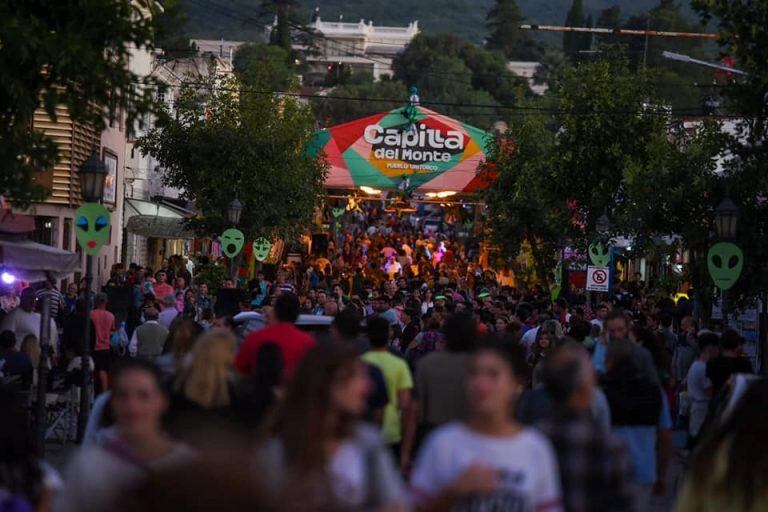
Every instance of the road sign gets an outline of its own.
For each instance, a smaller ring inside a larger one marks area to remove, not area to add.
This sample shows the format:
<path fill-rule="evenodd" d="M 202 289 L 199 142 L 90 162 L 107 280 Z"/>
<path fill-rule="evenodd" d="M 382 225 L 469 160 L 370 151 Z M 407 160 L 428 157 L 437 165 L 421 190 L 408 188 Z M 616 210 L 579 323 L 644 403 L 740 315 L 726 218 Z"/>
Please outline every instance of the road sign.
<path fill-rule="evenodd" d="M 610 272 L 609 267 L 602 267 L 588 266 L 587 272 L 586 289 L 587 291 L 608 292 L 609 288 Z"/>

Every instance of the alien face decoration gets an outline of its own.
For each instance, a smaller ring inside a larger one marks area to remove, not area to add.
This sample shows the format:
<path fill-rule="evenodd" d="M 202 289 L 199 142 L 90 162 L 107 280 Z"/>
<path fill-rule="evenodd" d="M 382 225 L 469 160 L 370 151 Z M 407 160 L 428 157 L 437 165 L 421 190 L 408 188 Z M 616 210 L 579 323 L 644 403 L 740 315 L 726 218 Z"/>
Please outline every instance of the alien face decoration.
<path fill-rule="evenodd" d="M 712 246 L 708 253 L 707 261 L 709 273 L 715 284 L 722 290 L 728 290 L 736 283 L 742 271 L 744 263 L 743 251 L 733 243 L 725 242 L 719 242 Z"/>
<path fill-rule="evenodd" d="M 267 259 L 270 253 L 271 247 L 271 242 L 263 237 L 261 237 L 253 241 L 253 252 L 254 256 L 257 261 L 262 262 Z"/>
<path fill-rule="evenodd" d="M 337 218 L 344 214 L 345 210 L 345 208 L 333 208 L 332 210 L 332 214 L 334 218 Z"/>
<path fill-rule="evenodd" d="M 589 255 L 590 259 L 594 266 L 599 267 L 605 267 L 609 266 L 610 260 L 610 253 L 609 249 L 603 245 L 598 243 L 599 244 L 590 244 L 589 249 Z"/>
<path fill-rule="evenodd" d="M 238 255 L 244 246 L 245 238 L 244 234 L 239 229 L 231 228 L 224 231 L 221 236 L 221 240 L 222 252 L 229 258 L 233 258 Z"/>
<path fill-rule="evenodd" d="M 76 210 L 75 215 L 75 232 L 78 242 L 85 253 L 92 256 L 97 254 L 103 245 L 108 241 L 110 229 L 110 214 L 103 205 L 95 203 L 86 203 Z"/>

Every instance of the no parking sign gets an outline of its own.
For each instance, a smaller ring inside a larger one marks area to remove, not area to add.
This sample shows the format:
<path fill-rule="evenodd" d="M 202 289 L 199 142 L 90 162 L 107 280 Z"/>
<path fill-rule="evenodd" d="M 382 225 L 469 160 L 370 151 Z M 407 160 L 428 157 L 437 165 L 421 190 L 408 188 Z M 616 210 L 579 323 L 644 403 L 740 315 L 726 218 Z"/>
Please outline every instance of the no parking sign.
<path fill-rule="evenodd" d="M 588 266 L 587 272 L 586 289 L 588 291 L 605 292 L 609 292 L 609 282 L 610 272 L 609 267 L 602 267 Z"/>

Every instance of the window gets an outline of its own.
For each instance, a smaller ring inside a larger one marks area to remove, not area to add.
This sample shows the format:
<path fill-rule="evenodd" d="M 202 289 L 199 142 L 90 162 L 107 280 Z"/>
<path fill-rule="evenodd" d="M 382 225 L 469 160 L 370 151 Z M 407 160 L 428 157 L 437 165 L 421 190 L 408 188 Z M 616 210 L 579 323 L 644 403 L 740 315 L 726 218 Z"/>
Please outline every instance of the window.
<path fill-rule="evenodd" d="M 56 246 L 57 238 L 58 219 L 56 217 L 36 216 L 35 219 L 35 230 L 32 236 L 32 238 L 35 242 L 55 247 Z"/>
<path fill-rule="evenodd" d="M 160 87 L 157 91 L 156 96 L 156 101 L 161 104 L 165 104 L 166 102 L 166 94 L 164 89 Z"/>
<path fill-rule="evenodd" d="M 65 218 L 63 224 L 63 236 L 62 249 L 67 251 L 71 250 L 72 223 L 72 218 Z"/>

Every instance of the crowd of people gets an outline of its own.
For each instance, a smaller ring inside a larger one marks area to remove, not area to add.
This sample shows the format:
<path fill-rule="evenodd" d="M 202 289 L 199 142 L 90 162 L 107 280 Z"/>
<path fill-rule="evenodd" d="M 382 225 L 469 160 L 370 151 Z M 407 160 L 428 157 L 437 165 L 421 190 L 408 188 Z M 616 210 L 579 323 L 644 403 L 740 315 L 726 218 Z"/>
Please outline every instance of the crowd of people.
<path fill-rule="evenodd" d="M 679 491 L 676 507 L 681 512 L 708 510 L 759 511 L 768 508 L 768 459 L 757 455 L 768 440 L 768 381 L 749 376 L 754 370 L 742 353 L 741 335 L 729 329 L 719 335 L 697 327 L 690 305 L 642 295 L 637 284 L 619 288 L 615 298 L 591 303 L 571 288 L 554 301 L 542 287 L 511 286 L 478 263 L 479 251 L 463 234 L 461 223 L 448 219 L 441 234 L 426 232 L 413 216 L 399 216 L 368 208 L 349 213 L 349 221 L 306 261 L 277 269 L 272 281 L 259 271 L 253 279 L 193 284 L 191 265 L 178 257 L 155 272 L 135 265 L 114 272 L 112 284 L 130 286 L 133 301 L 125 323 L 117 321 L 107 294 L 95 294 L 91 316 L 92 362 L 81 357 L 86 301 L 76 285 L 61 294 L 52 281 L 36 292 L 28 287 L 0 321 L 0 403 L 0 503 L 4 510 L 267 510 L 646 511 L 653 496 Z M 25 405 L 17 392 L 34 386 L 40 326 L 37 297 L 57 303 L 51 326 L 52 363 L 67 373 L 92 363 L 96 395 L 84 439 L 61 476 L 33 453 Z M 214 289 L 241 288 L 238 311 L 258 310 L 266 326 L 245 333 L 228 312 L 217 311 Z M 680 489 L 668 489 L 674 430 L 687 432 L 690 468 Z M 296 325 L 300 315 L 332 317 L 329 330 L 318 337 Z"/>

